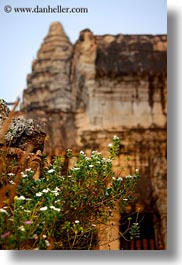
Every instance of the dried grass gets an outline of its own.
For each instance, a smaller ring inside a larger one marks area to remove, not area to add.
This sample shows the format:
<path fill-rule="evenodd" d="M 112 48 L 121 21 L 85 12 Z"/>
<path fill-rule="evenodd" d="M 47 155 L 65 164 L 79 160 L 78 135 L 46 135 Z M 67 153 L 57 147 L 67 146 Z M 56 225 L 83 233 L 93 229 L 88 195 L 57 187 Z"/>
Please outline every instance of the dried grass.
<path fill-rule="evenodd" d="M 15 103 L 12 110 L 11 110 L 9 115 L 5 121 L 4 122 L 2 127 L 0 131 L 0 142 L 1 146 L 0 151 L 0 185 L 1 183 L 0 190 L 0 208 L 6 205 L 10 205 L 13 201 L 16 194 L 16 190 L 17 188 L 22 175 L 21 174 L 25 169 L 28 162 L 26 161 L 31 157 L 29 165 L 31 168 L 32 166 L 35 173 L 33 178 L 37 179 L 41 176 L 40 175 L 41 152 L 37 150 L 37 154 L 34 154 L 30 155 L 32 150 L 33 150 L 33 146 L 31 145 L 28 146 L 26 151 L 22 151 L 21 149 L 8 146 L 6 146 L 5 140 L 5 136 L 8 130 L 10 124 L 12 120 L 15 115 L 15 111 L 19 103 L 19 98 Z M 10 184 L 8 180 L 8 169 L 13 167 L 10 166 L 12 157 L 16 158 L 18 164 L 17 168 L 16 165 L 13 170 L 15 174 L 14 185 Z M 3 178 L 7 176 L 7 180 L 4 183 Z"/>

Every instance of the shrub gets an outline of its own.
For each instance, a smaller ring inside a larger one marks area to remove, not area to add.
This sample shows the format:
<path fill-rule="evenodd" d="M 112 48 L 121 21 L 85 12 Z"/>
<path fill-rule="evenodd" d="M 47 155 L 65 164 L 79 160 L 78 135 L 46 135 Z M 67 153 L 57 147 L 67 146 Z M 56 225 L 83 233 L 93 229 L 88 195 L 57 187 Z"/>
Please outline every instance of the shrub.
<path fill-rule="evenodd" d="M 134 187 L 138 178 L 137 170 L 133 176 L 128 176 L 123 178 L 117 177 L 112 168 L 112 163 L 118 154 L 119 150 L 120 141 L 118 137 L 114 135 L 113 143 L 108 145 L 108 157 L 106 158 L 100 153 L 96 151 L 92 152 L 89 157 L 81 150 L 77 158 L 74 157 L 71 150 L 67 150 L 67 158 L 71 161 L 75 161 L 73 167 L 69 168 L 65 175 L 62 174 L 63 160 L 61 157 L 55 157 L 49 168 L 41 170 L 41 177 L 35 180 L 33 177 L 34 173 L 31 168 L 25 170 L 21 173 L 21 177 L 16 189 L 16 194 L 13 203 L 4 202 L 4 206 L 0 209 L 0 243 L 2 249 L 93 249 L 100 243 L 97 234 L 97 227 L 101 224 L 106 224 L 108 219 L 112 217 L 114 208 L 122 210 L 126 205 L 134 196 Z M 6 178 L 10 185 L 15 185 L 16 174 L 11 174 L 6 172 Z"/>

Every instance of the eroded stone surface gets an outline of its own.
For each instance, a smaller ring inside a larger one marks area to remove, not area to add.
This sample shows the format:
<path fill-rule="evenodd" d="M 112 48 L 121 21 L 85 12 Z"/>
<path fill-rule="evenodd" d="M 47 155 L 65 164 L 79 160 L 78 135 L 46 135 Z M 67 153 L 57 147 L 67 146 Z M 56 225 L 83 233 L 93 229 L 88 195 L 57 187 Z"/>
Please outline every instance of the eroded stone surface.
<path fill-rule="evenodd" d="M 6 104 L 6 102 L 2 99 L 0 99 L 0 126 L 1 128 L 3 124 L 6 119 L 9 115 L 10 111 Z"/>
<path fill-rule="evenodd" d="M 4 143 L 6 146 L 15 147 L 19 148 L 23 150 L 28 150 L 34 152 L 38 150 L 39 150 L 43 151 L 44 147 L 44 142 L 46 135 L 46 125 L 42 122 L 31 119 L 20 118 L 18 117 L 13 117 L 8 127 L 5 132 L 5 135 L 1 135 L 4 139 Z M 0 117 L 1 119 L 0 124 L 0 128 L 1 130 L 6 119 L 8 119 L 10 111 L 5 102 L 4 101 L 0 101 L 0 108 L 1 112 Z"/>

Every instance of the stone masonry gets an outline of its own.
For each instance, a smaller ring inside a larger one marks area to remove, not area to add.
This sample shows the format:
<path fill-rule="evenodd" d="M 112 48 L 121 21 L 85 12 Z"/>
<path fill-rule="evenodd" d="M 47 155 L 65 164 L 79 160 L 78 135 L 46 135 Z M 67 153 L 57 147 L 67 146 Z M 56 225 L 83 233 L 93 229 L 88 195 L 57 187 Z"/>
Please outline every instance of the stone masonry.
<path fill-rule="evenodd" d="M 141 179 L 137 188 L 138 202 L 142 204 L 145 211 L 152 211 L 154 218 L 156 249 L 166 249 L 167 217 L 167 180 L 166 151 L 167 137 L 166 133 L 167 111 L 167 35 L 110 35 L 96 36 L 88 29 L 81 31 L 79 38 L 75 44 L 71 44 L 59 22 L 54 22 L 50 27 L 49 31 L 42 44 L 32 65 L 32 70 L 27 79 L 27 87 L 24 91 L 21 109 L 23 115 L 29 118 L 37 118 L 47 123 L 49 139 L 46 144 L 45 151 L 51 155 L 64 154 L 66 148 L 71 148 L 76 152 L 83 149 L 89 152 L 96 149 L 105 153 L 113 135 L 118 135 L 121 140 L 121 151 L 119 160 L 115 164 L 115 168 L 119 170 L 120 166 L 126 166 L 125 174 L 134 172 L 137 167 L 140 171 Z M 126 162 L 125 156 L 131 156 L 131 165 Z M 118 250 L 118 242 L 114 248 Z"/>

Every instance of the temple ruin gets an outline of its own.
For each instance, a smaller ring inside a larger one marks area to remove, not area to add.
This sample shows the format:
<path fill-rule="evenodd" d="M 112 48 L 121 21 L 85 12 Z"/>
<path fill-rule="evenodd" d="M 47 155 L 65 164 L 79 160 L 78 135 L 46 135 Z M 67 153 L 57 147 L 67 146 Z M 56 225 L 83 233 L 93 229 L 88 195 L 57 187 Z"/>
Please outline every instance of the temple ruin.
<path fill-rule="evenodd" d="M 138 198 L 126 211 L 123 216 L 140 208 L 145 220 L 143 234 L 140 239 L 127 243 L 117 239 L 110 244 L 110 249 L 167 249 L 167 160 L 166 156 L 167 132 L 167 35 L 108 35 L 96 36 L 88 29 L 83 30 L 75 44 L 70 42 L 60 22 L 53 22 L 50 27 L 49 31 L 42 44 L 32 65 L 32 71 L 27 78 L 27 87 L 24 91 L 21 111 L 25 117 L 37 119 L 46 122 L 49 138 L 45 146 L 45 151 L 51 155 L 62 155 L 68 147 L 73 149 L 75 153 L 83 149 L 87 152 L 97 149 L 104 153 L 113 136 L 118 135 L 121 140 L 121 147 L 119 160 L 115 164 L 115 168 L 119 170 L 120 166 L 127 166 L 126 174 L 139 169 L 141 178 L 136 191 Z M 120 229 L 120 215 L 117 214 L 114 222 L 117 228 Z M 127 165 L 125 157 L 130 156 L 131 164 Z M 108 245 L 104 245 L 103 249 L 108 249 Z"/>

